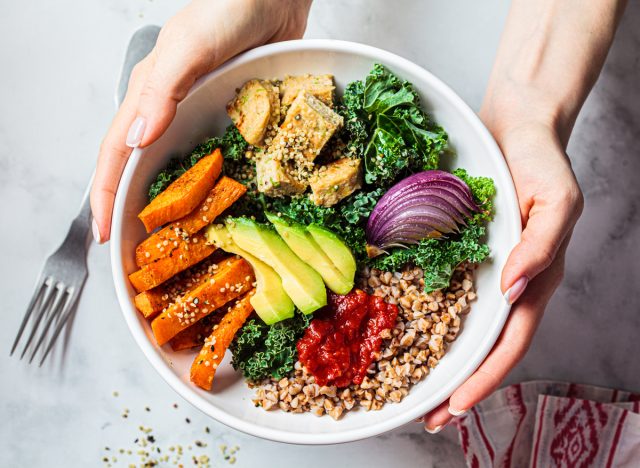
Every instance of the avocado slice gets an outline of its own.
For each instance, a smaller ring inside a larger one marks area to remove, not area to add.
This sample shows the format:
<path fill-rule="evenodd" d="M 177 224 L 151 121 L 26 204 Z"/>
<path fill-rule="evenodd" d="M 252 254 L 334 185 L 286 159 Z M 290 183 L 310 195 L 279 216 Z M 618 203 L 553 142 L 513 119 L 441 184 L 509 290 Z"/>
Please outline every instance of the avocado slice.
<path fill-rule="evenodd" d="M 205 236 L 208 242 L 223 250 L 240 256 L 246 260 L 253 268 L 256 280 L 256 293 L 249 299 L 257 314 L 266 324 L 270 325 L 294 316 L 295 306 L 284 290 L 281 279 L 275 271 L 268 265 L 239 247 L 234 241 L 226 226 L 222 224 L 212 224 L 206 229 Z"/>
<path fill-rule="evenodd" d="M 319 273 L 323 280 L 330 290 L 338 294 L 346 294 L 351 291 L 354 285 L 353 276 L 350 280 L 342 274 L 336 267 L 331 260 L 314 239 L 307 231 L 305 226 L 294 221 L 287 217 L 280 216 L 270 213 L 266 213 L 267 218 L 275 227 L 277 231 L 286 243 L 297 256 Z"/>
<path fill-rule="evenodd" d="M 351 251 L 340 237 L 331 231 L 317 224 L 311 224 L 306 228 L 316 242 L 344 277 L 349 279 L 353 282 L 356 271 L 356 261 Z"/>
<path fill-rule="evenodd" d="M 288 246 L 272 226 L 258 223 L 248 218 L 243 217 L 226 220 L 227 227 L 237 245 L 242 249 L 253 255 L 274 269 L 281 279 L 283 288 L 298 309 L 304 313 L 309 314 L 326 305 L 327 301 L 326 289 L 321 277 L 316 271 L 300 259 Z"/>

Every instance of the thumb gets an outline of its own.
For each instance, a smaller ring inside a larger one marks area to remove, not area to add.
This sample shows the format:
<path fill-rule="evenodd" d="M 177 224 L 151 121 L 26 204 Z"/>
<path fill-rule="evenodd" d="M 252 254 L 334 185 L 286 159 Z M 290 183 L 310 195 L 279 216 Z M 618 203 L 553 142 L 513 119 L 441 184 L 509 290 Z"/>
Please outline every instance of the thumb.
<path fill-rule="evenodd" d="M 198 77 L 207 72 L 206 64 L 198 61 L 190 60 L 184 56 L 178 60 L 174 54 L 159 54 L 154 50 L 151 54 L 156 54 L 155 64 L 141 90 L 137 107 L 136 116 L 129 129 L 126 141 L 127 146 L 134 147 L 146 147 L 158 139 L 165 131 L 175 117 L 177 106 L 186 96 Z"/>
<path fill-rule="evenodd" d="M 514 248 L 508 258 L 502 273 L 501 287 L 507 301 L 512 305 L 524 291 L 529 281 L 548 268 L 553 262 L 560 247 L 565 239 L 571 232 L 580 214 L 581 208 L 581 194 L 577 185 L 560 189 L 554 193 L 552 200 L 535 200 L 519 243 Z"/>

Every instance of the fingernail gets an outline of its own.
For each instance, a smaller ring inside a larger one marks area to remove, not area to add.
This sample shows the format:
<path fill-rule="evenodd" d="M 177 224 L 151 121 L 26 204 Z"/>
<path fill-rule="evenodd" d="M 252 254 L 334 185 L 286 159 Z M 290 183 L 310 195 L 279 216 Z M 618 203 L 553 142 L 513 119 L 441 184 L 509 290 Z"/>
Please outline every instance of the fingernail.
<path fill-rule="evenodd" d="M 425 431 L 430 434 L 436 434 L 440 432 L 443 428 L 443 425 L 438 425 L 433 428 L 430 428 L 425 426 Z"/>
<path fill-rule="evenodd" d="M 504 296 L 507 303 L 511 305 L 515 303 L 525 290 L 529 280 L 525 275 L 516 281 L 507 291 Z"/>
<path fill-rule="evenodd" d="M 449 407 L 448 410 L 449 413 L 454 416 L 460 416 L 464 415 L 467 411 L 466 409 L 462 410 L 458 410 L 451 407 Z"/>
<path fill-rule="evenodd" d="M 132 148 L 135 148 L 139 146 L 142 140 L 146 126 L 146 119 L 139 116 L 134 120 L 129 129 L 126 140 L 126 145 Z"/>
<path fill-rule="evenodd" d="M 101 244 L 102 244 L 102 240 L 99 229 L 97 223 L 95 219 L 93 219 L 92 222 L 92 234 L 94 239 L 96 243 Z"/>

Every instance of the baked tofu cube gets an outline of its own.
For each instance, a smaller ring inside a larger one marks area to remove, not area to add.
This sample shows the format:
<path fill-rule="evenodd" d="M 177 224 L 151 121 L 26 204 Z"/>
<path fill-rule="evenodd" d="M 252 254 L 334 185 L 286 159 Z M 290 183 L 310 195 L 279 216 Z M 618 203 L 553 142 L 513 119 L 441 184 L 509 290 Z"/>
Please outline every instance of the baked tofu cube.
<path fill-rule="evenodd" d="M 307 185 L 297 180 L 287 171 L 285 166 L 281 161 L 276 159 L 268 153 L 257 159 L 256 164 L 256 178 L 259 191 L 274 197 L 298 194 L 305 191 Z"/>
<path fill-rule="evenodd" d="M 292 103 L 278 132 L 268 148 L 268 152 L 281 155 L 280 159 L 284 161 L 297 160 L 299 166 L 313 161 L 331 137 L 343 125 L 343 118 L 314 96 L 303 90 L 298 95 Z"/>
<path fill-rule="evenodd" d="M 267 91 L 269 96 L 271 108 L 271 113 L 267 128 L 266 137 L 270 134 L 270 129 L 272 130 L 274 135 L 278 127 L 281 117 L 280 92 L 279 87 L 275 85 L 269 81 L 260 81 Z"/>
<path fill-rule="evenodd" d="M 277 111 L 277 117 L 279 121 L 280 106 L 278 101 L 279 95 L 278 89 L 267 82 L 255 79 L 247 81 L 238 92 L 235 98 L 227 104 L 227 113 L 241 134 L 248 143 L 255 146 L 261 146 L 269 123 L 273 121 L 273 116 Z"/>
<path fill-rule="evenodd" d="M 298 76 L 286 76 L 283 81 L 281 87 L 281 104 L 284 106 L 290 106 L 301 90 L 305 90 L 320 100 L 328 106 L 333 107 L 333 99 L 335 87 L 333 81 L 333 75 L 328 74 L 322 75 L 314 75 L 307 74 Z"/>
<path fill-rule="evenodd" d="M 311 197 L 315 204 L 328 207 L 334 205 L 344 198 L 351 194 L 362 186 L 362 165 L 360 159 L 343 158 L 320 167 L 316 171 L 310 182 L 312 193 Z"/>

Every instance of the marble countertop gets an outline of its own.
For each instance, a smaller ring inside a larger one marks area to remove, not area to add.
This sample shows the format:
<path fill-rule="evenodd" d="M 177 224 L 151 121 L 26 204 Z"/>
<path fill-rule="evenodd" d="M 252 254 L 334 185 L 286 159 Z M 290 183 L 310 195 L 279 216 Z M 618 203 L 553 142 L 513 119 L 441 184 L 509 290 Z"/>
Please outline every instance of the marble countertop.
<path fill-rule="evenodd" d="M 121 465 L 137 462 L 134 439 L 142 437 L 138 425 L 149 427 L 162 450 L 179 443 L 184 448 L 183 460 L 191 465 L 191 453 L 207 454 L 215 466 L 230 465 L 219 445 L 239 446 L 234 466 L 344 466 L 347 459 L 350 466 L 463 466 L 462 458 L 452 432 L 428 437 L 418 424 L 411 424 L 374 439 L 331 447 L 300 447 L 267 442 L 233 431 L 209 419 L 180 399 L 158 376 L 135 345 L 121 317 L 112 284 L 108 246 L 92 247 L 89 260 L 90 276 L 64 348 L 42 369 L 7 356 L 43 258 L 58 245 L 75 213 L 92 170 L 101 138 L 113 114 L 113 92 L 126 45 L 133 31 L 146 23 L 162 24 L 185 1 L 149 0 L 31 1 L 5 4 L 0 20 L 0 61 L 2 73 L 0 120 L 0 211 L 2 215 L 0 277 L 5 304 L 0 339 L 5 349 L 0 355 L 0 466 L 97 466 L 105 456 Z M 568 151 L 586 197 L 586 207 L 568 252 L 566 278 L 550 305 L 527 357 L 510 376 L 509 381 L 544 378 L 566 380 L 640 391 L 638 367 L 640 319 L 640 251 L 636 245 L 640 237 L 640 160 L 637 143 L 640 132 L 640 4 L 631 1 L 602 75 L 577 124 Z M 443 2 L 398 0 L 391 15 L 386 0 L 317 0 L 312 10 L 306 37 L 348 39 L 388 49 L 421 64 L 453 87 L 475 110 L 479 107 L 509 3 L 500 0 Z M 197 448 L 196 439 L 208 445 Z"/>

